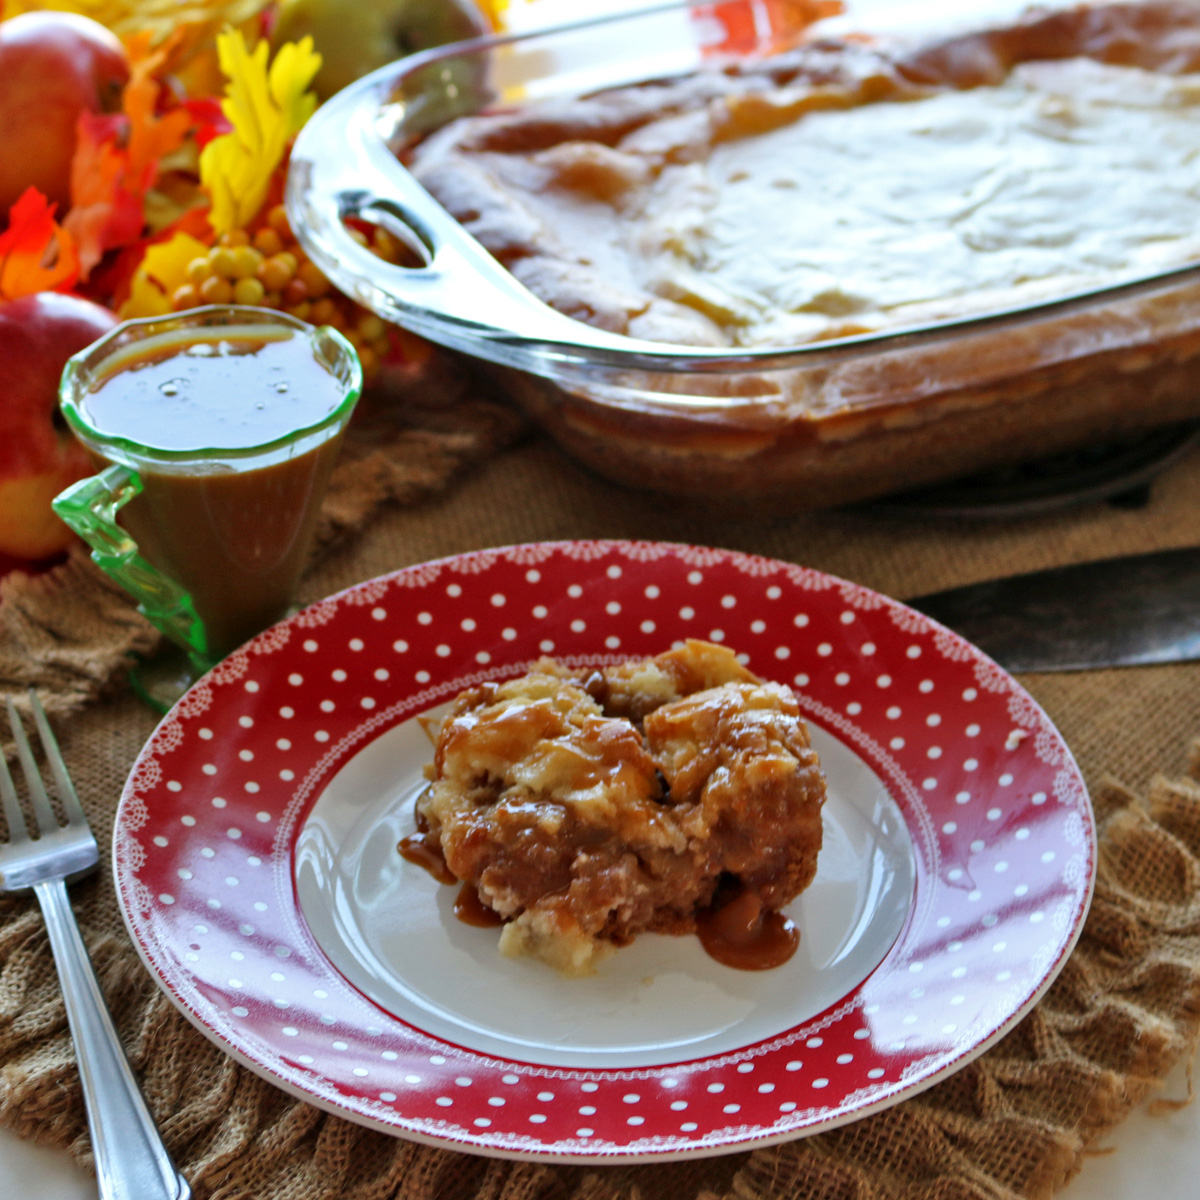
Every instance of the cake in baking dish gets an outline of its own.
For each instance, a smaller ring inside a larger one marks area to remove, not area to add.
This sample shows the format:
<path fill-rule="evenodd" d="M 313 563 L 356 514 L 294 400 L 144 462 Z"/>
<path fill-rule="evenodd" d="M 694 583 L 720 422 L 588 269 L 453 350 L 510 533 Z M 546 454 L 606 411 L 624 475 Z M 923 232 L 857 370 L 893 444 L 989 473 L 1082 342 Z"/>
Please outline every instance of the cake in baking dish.
<path fill-rule="evenodd" d="M 428 189 L 536 295 L 572 317 L 636 337 L 680 345 L 792 347 L 817 340 L 1020 306 L 1200 259 L 1200 13 L 1193 4 L 1086 6 L 994 31 L 920 46 L 816 42 L 775 58 L 457 121 L 416 149 L 411 168 Z"/>
<path fill-rule="evenodd" d="M 793 694 L 785 687 L 757 679 L 727 648 L 691 641 L 653 658 L 585 672 L 542 659 L 521 678 L 474 687 L 459 695 L 438 733 L 430 787 L 417 804 L 423 847 L 440 854 L 451 874 L 476 890 L 479 902 L 503 923 L 499 948 L 508 955 L 536 955 L 567 975 L 589 974 L 604 957 L 642 932 L 689 933 L 700 923 L 706 947 L 718 944 L 748 951 L 743 965 L 767 966 L 778 960 L 779 910 L 812 882 L 821 845 L 825 781 Z"/>
<path fill-rule="evenodd" d="M 1045 311 L 1036 304 L 1200 260 L 1200 5 L 1180 0 L 1037 8 L 1001 27 L 940 37 L 816 38 L 769 59 L 730 62 L 580 97 L 560 96 L 457 120 L 399 152 L 432 195 L 534 294 L 573 319 L 642 340 L 727 353 L 714 370 L 665 369 L 631 347 L 626 370 L 545 378 L 538 370 L 494 369 L 515 398 L 568 452 L 618 483 L 668 494 L 722 515 L 769 515 L 843 504 L 1100 443 L 1118 444 L 1151 428 L 1200 417 L 1200 285 L 1189 275 L 1150 289 Z M 959 325 L 933 336 L 820 351 L 839 335 L 878 334 L 997 310 L 1018 314 L 1006 323 Z M 769 368 L 741 356 L 749 349 L 775 353 Z"/>

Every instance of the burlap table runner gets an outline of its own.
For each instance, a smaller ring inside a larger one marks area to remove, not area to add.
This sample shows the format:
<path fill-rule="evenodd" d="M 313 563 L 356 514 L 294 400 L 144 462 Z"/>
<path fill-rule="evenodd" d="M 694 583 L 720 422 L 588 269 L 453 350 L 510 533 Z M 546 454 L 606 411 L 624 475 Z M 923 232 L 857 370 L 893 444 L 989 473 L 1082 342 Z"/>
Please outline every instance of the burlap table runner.
<path fill-rule="evenodd" d="M 1084 936 L 1057 983 L 1015 1031 L 966 1069 L 905 1104 L 827 1134 L 775 1148 L 676 1165 L 584 1168 L 513 1163 L 424 1148 L 369 1131 L 301 1104 L 234 1064 L 188 1025 L 152 984 L 124 935 L 107 870 L 72 892 L 105 991 L 163 1133 L 199 1200 L 434 1200 L 763 1200 L 784 1196 L 820 1200 L 1002 1200 L 1049 1196 L 1077 1171 L 1084 1155 L 1194 1047 L 1200 1028 L 1200 785 L 1186 776 L 1189 740 L 1200 731 L 1200 665 L 1027 677 L 1024 681 L 1061 727 L 1091 785 L 1101 827 L 1100 882 Z M 1190 457 L 1157 482 L 1149 505 L 1131 510 L 1099 505 L 1033 519 L 990 524 L 845 513 L 807 515 L 770 525 L 695 520 L 674 504 L 616 489 L 585 474 L 536 436 L 502 452 L 516 425 L 460 387 L 457 404 L 413 410 L 399 423 L 385 413 L 357 445 L 329 509 L 326 537 L 340 535 L 304 582 L 306 600 L 423 559 L 504 543 L 574 537 L 630 537 L 702 542 L 804 562 L 901 597 L 1007 572 L 1197 541 L 1200 506 L 1200 454 Z M 77 564 L 33 584 L 9 584 L 0 611 L 0 691 L 33 679 L 55 696 L 62 745 L 99 838 L 108 839 L 120 786 L 155 718 L 118 685 L 125 650 L 154 644 L 142 625 Z M 84 1114 L 65 1022 L 40 917 L 24 898 L 0 898 L 0 1119 L 21 1133 L 88 1158 Z M 353 538 L 344 536 L 372 511 L 370 526 Z M 70 597 L 91 586 L 89 611 Z M 111 602 L 119 616 L 94 619 Z"/>

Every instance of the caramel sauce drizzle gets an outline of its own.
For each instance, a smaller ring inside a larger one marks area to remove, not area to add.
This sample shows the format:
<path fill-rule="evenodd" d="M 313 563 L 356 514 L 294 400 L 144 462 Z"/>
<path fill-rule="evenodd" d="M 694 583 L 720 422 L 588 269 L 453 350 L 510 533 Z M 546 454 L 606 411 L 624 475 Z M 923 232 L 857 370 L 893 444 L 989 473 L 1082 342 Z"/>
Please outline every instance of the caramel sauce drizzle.
<path fill-rule="evenodd" d="M 441 884 L 452 884 L 458 881 L 448 866 L 437 842 L 430 843 L 427 832 L 419 831 L 402 839 L 398 844 L 398 851 L 404 859 L 426 870 Z"/>
<path fill-rule="evenodd" d="M 439 844 L 430 840 L 427 824 L 419 818 L 417 832 L 400 840 L 397 849 L 404 859 L 425 870 L 440 884 L 449 885 L 460 882 L 447 865 Z M 455 901 L 454 910 L 456 917 L 465 924 L 477 927 L 495 927 L 503 924 L 503 918 L 483 902 L 476 887 L 468 882 L 464 882 Z"/>
<path fill-rule="evenodd" d="M 464 882 L 454 903 L 454 911 L 457 918 L 467 925 L 484 928 L 497 927 L 504 924 L 503 918 L 483 902 L 476 887 L 468 882 Z"/>

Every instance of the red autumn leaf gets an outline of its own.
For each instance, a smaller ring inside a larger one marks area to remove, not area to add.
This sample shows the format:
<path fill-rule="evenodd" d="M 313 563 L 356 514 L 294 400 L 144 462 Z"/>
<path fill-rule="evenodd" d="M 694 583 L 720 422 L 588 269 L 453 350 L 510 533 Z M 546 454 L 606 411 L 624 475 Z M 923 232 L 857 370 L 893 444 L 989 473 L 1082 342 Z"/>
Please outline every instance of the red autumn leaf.
<path fill-rule="evenodd" d="M 136 240 L 141 233 L 144 222 L 142 199 L 125 189 L 124 182 L 128 173 L 128 153 L 118 147 L 123 129 L 112 131 L 110 118 L 97 118 L 87 112 L 81 113 L 77 125 L 77 143 L 72 165 L 72 207 L 65 224 L 79 244 L 82 274 L 86 277 L 108 249 Z"/>
<path fill-rule="evenodd" d="M 214 97 L 201 97 L 184 101 L 182 106 L 191 114 L 194 124 L 194 134 L 197 146 L 202 149 L 215 138 L 231 131 L 233 126 L 222 110 L 220 98 Z"/>
<path fill-rule="evenodd" d="M 51 204 L 36 188 L 30 187 L 10 209 L 8 227 L 0 236 L 0 300 L 8 300 L 42 291 L 67 291 L 79 278 L 79 258 L 73 237 L 54 220 L 55 204 Z"/>
<path fill-rule="evenodd" d="M 152 236 L 141 237 L 119 248 L 116 253 L 108 256 L 100 266 L 78 290 L 118 312 L 128 298 L 133 278 L 146 252 L 151 246 L 168 241 L 177 233 L 185 233 L 199 241 L 211 242 L 212 230 L 208 223 L 206 209 L 194 208 L 186 211 L 178 218 Z"/>

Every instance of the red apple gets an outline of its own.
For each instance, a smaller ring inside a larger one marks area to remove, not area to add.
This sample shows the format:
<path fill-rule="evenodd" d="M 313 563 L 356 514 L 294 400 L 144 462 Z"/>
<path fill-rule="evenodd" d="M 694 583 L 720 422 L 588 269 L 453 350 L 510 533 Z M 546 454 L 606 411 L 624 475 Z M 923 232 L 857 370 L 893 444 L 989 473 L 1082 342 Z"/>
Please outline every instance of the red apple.
<path fill-rule="evenodd" d="M 0 304 L 0 553 L 33 560 L 49 556 L 70 545 L 73 535 L 50 510 L 50 500 L 61 490 L 93 469 L 85 452 L 57 419 L 58 385 L 66 360 L 114 327 L 118 320 L 106 309 L 78 297 L 43 291 Z"/>
<path fill-rule="evenodd" d="M 128 77 L 128 61 L 120 41 L 101 24 L 74 14 L 50 11 L 25 13 L 0 23 L 0 226 L 13 203 L 31 184 L 59 206 L 60 218 L 69 203 L 71 163 L 76 143 L 76 124 L 81 111 L 110 112 L 119 110 L 122 89 Z"/>

